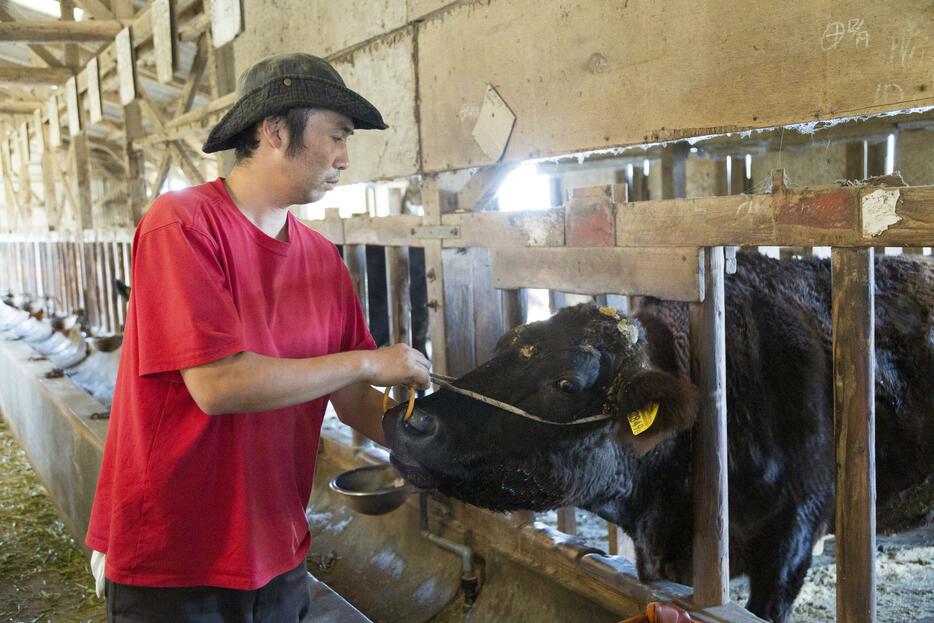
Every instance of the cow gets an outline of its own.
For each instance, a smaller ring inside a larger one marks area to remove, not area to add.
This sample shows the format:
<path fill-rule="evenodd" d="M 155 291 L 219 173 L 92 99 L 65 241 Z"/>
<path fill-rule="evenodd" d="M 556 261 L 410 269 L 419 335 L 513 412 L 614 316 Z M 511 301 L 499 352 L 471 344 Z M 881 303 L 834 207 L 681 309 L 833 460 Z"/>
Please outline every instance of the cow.
<path fill-rule="evenodd" d="M 699 410 L 699 392 L 691 380 L 688 304 L 644 298 L 634 316 L 590 305 L 565 308 L 547 320 L 517 327 L 500 338 L 491 360 L 455 381 L 454 385 L 518 407 L 533 416 L 556 423 L 585 422 L 571 426 L 539 422 L 445 389 L 418 400 L 407 421 L 401 404 L 384 415 L 383 426 L 393 465 L 411 482 L 495 511 L 540 510 L 578 506 L 622 527 L 634 539 L 637 570 L 641 581 L 668 580 L 690 585 L 692 569 L 692 428 Z M 728 450 L 730 568 L 733 575 L 747 574 L 751 583 L 747 609 L 766 620 L 785 622 L 803 583 L 815 541 L 833 528 L 835 478 L 831 320 L 831 269 L 829 261 L 815 258 L 781 262 L 752 252 L 740 252 L 737 273 L 726 278 L 726 386 Z M 878 257 L 875 263 L 875 371 L 876 451 L 879 529 L 896 522 L 932 520 L 930 512 L 907 518 L 889 510 L 905 491 L 934 482 L 934 265 L 928 258 Z"/>

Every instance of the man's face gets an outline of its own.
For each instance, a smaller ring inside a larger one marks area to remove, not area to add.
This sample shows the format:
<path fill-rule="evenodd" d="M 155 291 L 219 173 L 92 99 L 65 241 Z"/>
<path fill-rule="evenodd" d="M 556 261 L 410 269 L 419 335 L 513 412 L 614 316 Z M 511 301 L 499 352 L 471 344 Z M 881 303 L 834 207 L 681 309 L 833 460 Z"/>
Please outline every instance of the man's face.
<path fill-rule="evenodd" d="M 319 109 L 311 114 L 308 118 L 303 136 L 289 139 L 303 141 L 305 149 L 294 156 L 286 158 L 286 165 L 293 180 L 296 197 L 292 204 L 302 204 L 318 201 L 337 184 L 341 171 L 349 167 L 349 159 L 347 149 L 347 141 L 353 133 L 353 122 L 348 116 L 331 110 Z"/>

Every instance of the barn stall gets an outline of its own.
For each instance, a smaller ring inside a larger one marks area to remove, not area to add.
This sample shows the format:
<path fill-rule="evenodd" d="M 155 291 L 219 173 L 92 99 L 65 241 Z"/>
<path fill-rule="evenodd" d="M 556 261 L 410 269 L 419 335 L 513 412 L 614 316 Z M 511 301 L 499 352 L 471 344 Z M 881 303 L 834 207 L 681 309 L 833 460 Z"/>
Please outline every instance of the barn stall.
<path fill-rule="evenodd" d="M 128 282 L 132 228 L 159 191 L 212 178 L 231 167 L 230 153 L 209 159 L 199 152 L 202 139 L 231 103 L 235 75 L 266 54 L 300 49 L 326 57 L 383 111 L 391 130 L 353 138 L 347 188 L 296 212 L 341 248 L 374 325 L 384 325 L 391 341 L 415 341 L 423 330 L 409 292 L 425 288 L 428 342 L 435 372 L 457 376 L 487 359 L 499 334 L 539 313 L 587 298 L 624 310 L 630 297 L 651 296 L 695 303 L 695 349 L 709 401 L 698 429 L 694 589 L 668 582 L 639 584 L 618 527 L 604 525 L 606 548 L 569 536 L 595 523 L 572 509 L 559 510 L 553 527 L 528 513 L 493 514 L 436 494 L 410 497 L 399 510 L 375 518 L 358 514 L 326 486 L 337 474 L 387 456 L 328 422 L 308 516 L 314 535 L 309 568 L 374 620 L 579 620 L 583 615 L 612 622 L 641 611 L 649 600 L 675 601 L 706 621 L 757 621 L 728 597 L 724 396 L 723 283 L 736 247 L 779 247 L 784 254 L 831 253 L 834 272 L 834 350 L 837 366 L 838 479 L 837 554 L 837 621 L 889 620 L 887 612 L 876 613 L 873 453 L 872 256 L 887 247 L 923 253 L 934 241 L 930 63 L 934 15 L 928 7 L 824 2 L 762 7 L 739 16 L 724 4 L 391 1 L 334 3 L 84 1 L 81 19 L 70 24 L 11 1 L 0 18 L 21 23 L 4 30 L 6 100 L 0 152 L 3 186 L 0 288 L 9 293 L 6 315 L 0 407 L 75 536 L 84 536 L 97 474 L 125 307 L 113 280 Z M 367 252 L 384 257 L 382 272 L 367 269 Z M 472 574 L 480 579 L 476 596 L 462 581 Z M 520 188 L 518 204 L 507 205 L 507 188 Z M 423 537 L 420 514 L 434 539 Z"/>

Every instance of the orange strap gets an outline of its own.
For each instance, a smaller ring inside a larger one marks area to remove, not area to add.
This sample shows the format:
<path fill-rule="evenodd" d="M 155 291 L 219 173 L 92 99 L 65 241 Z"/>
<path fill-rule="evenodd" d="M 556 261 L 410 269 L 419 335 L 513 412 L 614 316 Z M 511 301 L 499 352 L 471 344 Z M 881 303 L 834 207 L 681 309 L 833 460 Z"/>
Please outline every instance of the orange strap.
<path fill-rule="evenodd" d="M 690 623 L 693 621 L 688 612 L 676 606 L 669 604 L 661 604 L 657 602 L 650 602 L 646 608 L 646 613 L 631 617 L 619 623 Z"/>
<path fill-rule="evenodd" d="M 407 421 L 413 412 L 416 393 L 415 388 L 410 388 L 408 404 L 403 420 L 403 421 Z M 388 400 L 391 386 L 387 386 L 384 392 L 382 405 L 384 413 L 388 411 Z"/>

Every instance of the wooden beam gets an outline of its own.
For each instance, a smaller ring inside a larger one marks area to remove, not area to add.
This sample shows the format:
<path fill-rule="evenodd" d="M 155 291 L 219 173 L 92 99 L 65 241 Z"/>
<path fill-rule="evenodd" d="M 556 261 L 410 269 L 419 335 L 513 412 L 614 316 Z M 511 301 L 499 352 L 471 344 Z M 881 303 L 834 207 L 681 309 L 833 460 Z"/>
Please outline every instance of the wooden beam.
<path fill-rule="evenodd" d="M 393 217 L 382 217 L 354 216 L 344 220 L 344 240 L 346 244 L 364 244 L 390 246 L 419 246 L 423 241 L 415 236 L 416 229 L 422 226 L 422 216 L 404 215 Z"/>
<path fill-rule="evenodd" d="M 38 43 L 59 42 L 57 43 L 92 41 L 111 41 L 124 26 L 117 20 L 107 21 L 90 20 L 78 22 L 56 21 L 0 23 L 0 42 L 21 42 Z"/>
<path fill-rule="evenodd" d="M 697 302 L 703 300 L 699 250 L 695 247 L 669 248 L 599 248 L 492 248 L 493 281 L 496 288 L 549 288 L 565 292 L 583 294 L 634 294 L 654 296 L 664 299 Z"/>
<path fill-rule="evenodd" d="M 0 83 L 41 84 L 61 85 L 75 74 L 71 69 L 63 67 L 36 68 L 34 67 L 18 67 L 0 66 Z"/>
<path fill-rule="evenodd" d="M 564 207 L 543 211 L 460 213 L 443 214 L 440 224 L 457 228 L 459 234 L 455 237 L 442 239 L 442 244 L 445 248 L 456 247 L 539 246 L 560 246 L 564 244 L 565 222 Z"/>
<path fill-rule="evenodd" d="M 854 246 L 930 246 L 934 240 L 934 187 L 832 186 L 795 189 L 782 188 L 770 195 L 745 195 L 628 203 L 617 207 L 617 244 L 621 246 L 686 246 L 691 244 L 744 246 L 763 245 L 812 246 L 819 245 Z"/>
<path fill-rule="evenodd" d="M 886 188 L 868 187 L 861 189 L 860 200 L 862 243 L 866 246 L 934 246 L 934 186 Z M 887 215 L 889 221 L 895 221 L 885 227 L 884 231 L 873 233 L 883 226 L 877 223 Z"/>
<path fill-rule="evenodd" d="M 0 104 L 0 114 L 29 114 L 38 109 L 42 104 L 38 102 L 5 102 Z"/>
<path fill-rule="evenodd" d="M 219 96 L 207 104 L 171 120 L 166 123 L 166 128 L 174 128 L 196 122 L 203 121 L 205 117 L 212 115 L 221 115 L 225 113 L 237 99 L 235 92 L 231 92 L 224 95 Z"/>

